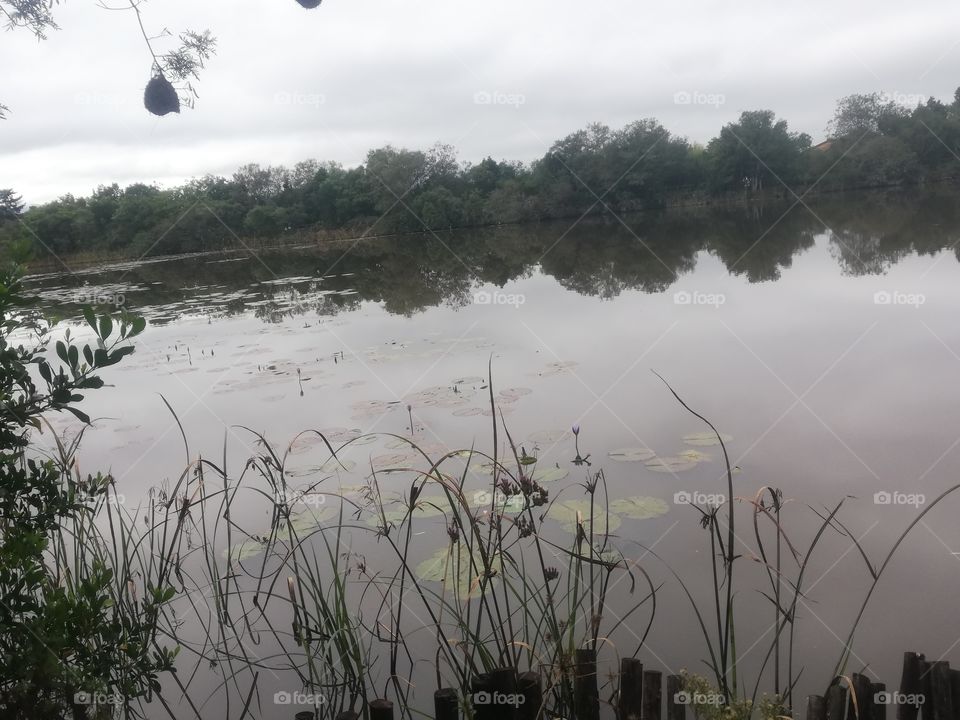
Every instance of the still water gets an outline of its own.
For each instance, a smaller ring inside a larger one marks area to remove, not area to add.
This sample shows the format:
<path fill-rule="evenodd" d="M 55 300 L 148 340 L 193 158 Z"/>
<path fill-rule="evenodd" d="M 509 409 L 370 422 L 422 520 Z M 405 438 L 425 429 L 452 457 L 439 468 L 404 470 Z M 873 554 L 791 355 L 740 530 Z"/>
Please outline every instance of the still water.
<path fill-rule="evenodd" d="M 954 194 L 829 197 L 805 205 L 677 211 L 649 218 L 595 220 L 366 240 L 321 250 L 313 247 L 161 259 L 31 277 L 29 284 L 50 315 L 82 332 L 79 307 L 85 301 L 121 302 L 150 321 L 132 356 L 103 374 L 110 386 L 90 395 L 83 407 L 95 420 L 78 453 L 81 470 L 110 469 L 128 505 L 141 503 L 150 487 L 176 479 L 188 461 L 182 437 L 161 396 L 173 407 L 189 439 L 189 456 L 224 457 L 235 467 L 263 450 L 247 427 L 283 447 L 303 429 L 319 429 L 342 439 L 367 432 L 410 434 L 435 452 L 473 446 L 492 454 L 488 367 L 505 429 L 550 472 L 552 501 L 582 498 L 581 482 L 602 467 L 611 499 L 639 496 L 662 499 L 665 509 L 646 519 L 623 518 L 612 541 L 629 558 L 639 560 L 659 587 L 656 621 L 639 654 L 648 669 L 706 671 L 707 652 L 688 601 L 668 569 L 639 546 L 654 547 L 710 609 L 710 538 L 684 500 L 727 493 L 722 452 L 687 436 L 709 429 L 680 405 L 656 374 L 727 436 L 736 497 L 751 498 L 764 486 L 783 489 L 787 531 L 805 549 L 827 508 L 849 495 L 840 518 L 876 567 L 916 514 L 960 477 L 960 250 L 960 215 Z M 960 630 L 954 603 L 960 584 L 959 496 L 934 508 L 909 536 L 887 569 L 861 623 L 849 667 L 894 686 L 905 649 L 960 662 Z M 871 578 L 858 549 L 838 528 L 827 532 L 807 569 L 808 596 L 798 609 L 799 697 L 824 690 Z M 756 672 L 769 645 L 773 613 L 760 591 L 770 587 L 757 562 L 748 506 L 740 499 L 737 648 L 747 674 Z M 409 460 L 391 437 L 348 448 L 349 470 L 335 469 L 341 484 L 362 483 L 372 470 Z M 296 477 L 333 474 L 318 449 L 295 446 L 290 462 Z M 617 630 L 619 652 L 633 654 L 648 615 Z M 446 541 L 441 525 L 417 540 L 416 557 L 428 557 Z M 375 538 L 358 532 L 352 539 L 371 561 L 391 562 Z M 425 709 L 436 686 L 429 671 L 417 696 Z M 257 711 L 259 717 L 293 717 L 267 700 Z M 288 686 L 277 676 L 265 678 L 264 697 Z M 572 426 L 579 426 L 578 450 L 592 465 L 576 465 Z M 76 433 L 76 423 L 57 417 L 58 431 Z M 613 452 L 627 448 L 638 462 Z"/>

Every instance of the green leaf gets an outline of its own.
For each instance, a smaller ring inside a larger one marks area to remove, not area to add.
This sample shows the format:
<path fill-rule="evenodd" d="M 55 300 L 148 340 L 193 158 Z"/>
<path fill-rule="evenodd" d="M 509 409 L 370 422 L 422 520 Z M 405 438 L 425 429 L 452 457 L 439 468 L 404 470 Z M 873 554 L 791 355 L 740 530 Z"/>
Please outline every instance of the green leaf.
<path fill-rule="evenodd" d="M 57 341 L 56 346 L 56 352 L 58 356 L 63 362 L 68 363 L 67 348 L 65 344 L 61 341 Z"/>
<path fill-rule="evenodd" d="M 93 353 L 89 345 L 84 345 L 83 352 L 84 358 L 87 364 L 92 367 L 94 363 Z"/>
<path fill-rule="evenodd" d="M 120 361 L 124 357 L 133 353 L 136 349 L 132 346 L 124 346 L 113 351 L 109 356 L 110 364 L 113 364 Z"/>
<path fill-rule="evenodd" d="M 90 417 L 85 413 L 74 407 L 67 406 L 63 408 L 63 409 L 71 413 L 80 420 L 86 424 L 90 424 Z"/>
<path fill-rule="evenodd" d="M 87 323 L 96 334 L 97 328 L 96 318 L 92 306 L 84 306 L 82 311 L 85 319 Z"/>
<path fill-rule="evenodd" d="M 99 335 L 104 341 L 111 335 L 113 328 L 113 322 L 111 316 L 104 314 L 106 315 L 101 316 L 99 326 L 100 330 Z"/>
<path fill-rule="evenodd" d="M 79 352 L 76 346 L 71 345 L 68 350 L 68 358 L 69 364 L 71 368 L 76 368 L 79 363 Z"/>
<path fill-rule="evenodd" d="M 50 367 L 46 361 L 41 359 L 38 364 L 40 374 L 43 379 L 49 383 L 52 382 L 52 375 Z"/>
<path fill-rule="evenodd" d="M 131 325 L 131 329 L 127 337 L 132 337 L 140 333 L 145 329 L 146 325 L 146 319 L 140 316 L 133 318 Z"/>

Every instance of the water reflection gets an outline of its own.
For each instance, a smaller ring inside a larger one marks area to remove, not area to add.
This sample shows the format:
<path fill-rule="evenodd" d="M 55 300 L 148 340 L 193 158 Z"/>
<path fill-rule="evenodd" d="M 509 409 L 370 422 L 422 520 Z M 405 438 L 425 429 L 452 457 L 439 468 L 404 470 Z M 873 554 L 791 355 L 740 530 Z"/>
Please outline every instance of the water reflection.
<path fill-rule="evenodd" d="M 812 201 L 674 211 L 638 219 L 585 220 L 577 223 L 549 223 L 353 241 L 329 248 L 302 247 L 253 253 L 241 251 L 229 256 L 192 256 L 142 263 L 129 263 L 75 273 L 38 274 L 30 283 L 41 296 L 46 310 L 55 319 L 79 318 L 81 305 L 92 298 L 108 301 L 117 298 L 146 315 L 156 325 L 187 315 L 229 317 L 250 313 L 271 324 L 293 316 L 333 316 L 369 301 L 380 303 L 388 313 L 409 316 L 440 305 L 459 307 L 471 302 L 474 288 L 486 282 L 501 286 L 539 270 L 567 289 L 610 300 L 628 289 L 658 294 L 695 268 L 697 253 L 705 251 L 720 259 L 730 274 L 743 277 L 751 283 L 777 280 L 798 254 L 811 247 L 820 233 L 828 238 L 830 251 L 844 275 L 877 275 L 910 254 L 928 255 L 950 248 L 959 258 L 960 212 L 950 194 L 895 194 L 891 195 L 831 196 Z"/>

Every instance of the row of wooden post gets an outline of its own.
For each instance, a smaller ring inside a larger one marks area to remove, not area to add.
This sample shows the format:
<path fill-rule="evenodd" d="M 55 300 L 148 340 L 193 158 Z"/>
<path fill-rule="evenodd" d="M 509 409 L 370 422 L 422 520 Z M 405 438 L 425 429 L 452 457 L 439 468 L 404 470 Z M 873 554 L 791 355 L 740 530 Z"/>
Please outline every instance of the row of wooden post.
<path fill-rule="evenodd" d="M 543 710 L 542 681 L 539 673 L 531 671 L 518 674 L 514 668 L 503 668 L 473 676 L 471 688 L 475 720 L 540 720 L 544 717 Z M 617 705 L 619 720 L 661 720 L 663 674 L 659 671 L 645 671 L 641 662 L 633 658 L 622 658 L 620 672 L 620 689 Z M 579 720 L 599 720 L 600 706 L 596 653 L 593 649 L 576 650 L 574 674 L 574 719 Z M 439 720 L 461 720 L 459 692 L 453 688 L 441 688 L 434 693 L 434 719 Z M 680 675 L 667 675 L 666 720 L 686 720 L 686 706 L 675 700 L 682 687 Z M 381 699 L 370 702 L 369 720 L 394 720 L 394 707 L 391 701 Z M 337 720 L 358 720 L 359 715 L 352 711 L 344 711 L 337 716 Z M 505 707 L 490 700 L 503 700 L 512 695 L 516 703 Z M 295 720 L 312 720 L 313 712 L 297 713 Z"/>
<path fill-rule="evenodd" d="M 848 678 L 837 678 L 823 695 L 812 695 L 807 698 L 806 720 L 887 720 L 888 705 L 896 708 L 896 720 L 958 720 L 960 720 L 960 670 L 951 669 L 947 661 L 928 662 L 922 654 L 907 652 L 904 657 L 899 693 L 893 697 L 888 695 L 885 683 L 871 682 L 865 675 L 854 673 Z M 471 687 L 475 720 L 541 720 L 543 713 L 542 683 L 538 672 L 517 673 L 514 668 L 502 668 L 474 676 Z M 624 657 L 621 661 L 617 713 L 618 720 L 661 720 L 662 692 L 662 672 L 644 670 L 641 661 Z M 581 649 L 576 651 L 574 673 L 574 719 L 579 720 L 599 720 L 600 704 L 595 650 Z M 438 720 L 461 720 L 459 693 L 453 688 L 442 688 L 434 693 L 434 717 Z M 682 690 L 681 676 L 669 674 L 666 679 L 666 720 L 686 720 L 686 706 L 679 697 Z M 391 701 L 380 699 L 370 702 L 369 720 L 394 720 L 394 707 Z M 344 710 L 336 720 L 358 720 L 358 713 Z M 313 712 L 297 713 L 295 720 L 312 720 Z M 515 703 L 505 706 L 492 700 L 502 701 L 511 695 Z"/>
<path fill-rule="evenodd" d="M 843 720 L 846 712 L 846 720 L 887 720 L 888 707 L 892 705 L 896 711 L 896 720 L 917 720 L 918 715 L 924 720 L 960 720 L 960 670 L 953 670 L 946 661 L 927 661 L 922 653 L 906 652 L 904 656 L 899 692 L 895 695 L 888 694 L 885 683 L 873 683 L 862 674 L 853 674 L 848 681 L 835 680 L 824 695 L 808 696 L 806 720 Z"/>

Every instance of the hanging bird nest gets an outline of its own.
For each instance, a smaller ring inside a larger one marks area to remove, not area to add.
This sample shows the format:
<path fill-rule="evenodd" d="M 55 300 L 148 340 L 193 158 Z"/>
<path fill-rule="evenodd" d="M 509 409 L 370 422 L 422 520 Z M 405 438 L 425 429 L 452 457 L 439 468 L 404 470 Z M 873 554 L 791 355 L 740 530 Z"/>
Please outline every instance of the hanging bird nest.
<path fill-rule="evenodd" d="M 144 106 L 149 112 L 158 116 L 162 116 L 172 112 L 180 113 L 180 100 L 176 88 L 158 71 L 147 84 L 144 93 Z"/>
<path fill-rule="evenodd" d="M 298 3 L 303 7 L 307 9 L 313 9 L 319 7 L 322 1 L 323 0 L 297 0 Z"/>

